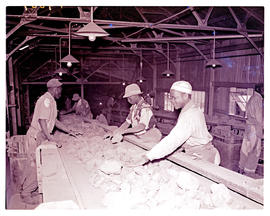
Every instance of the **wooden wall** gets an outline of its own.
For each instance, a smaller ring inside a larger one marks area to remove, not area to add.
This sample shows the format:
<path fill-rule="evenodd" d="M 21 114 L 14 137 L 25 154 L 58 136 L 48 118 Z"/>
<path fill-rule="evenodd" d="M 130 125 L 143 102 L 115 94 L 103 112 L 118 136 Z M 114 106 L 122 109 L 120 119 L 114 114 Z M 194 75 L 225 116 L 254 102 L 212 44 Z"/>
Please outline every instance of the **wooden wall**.
<path fill-rule="evenodd" d="M 255 83 L 264 83 L 264 70 L 262 57 L 253 49 L 247 49 L 245 50 L 241 50 L 228 52 L 218 53 L 217 58 L 222 64 L 222 67 L 215 69 L 214 79 L 215 83 L 221 83 L 221 88 L 215 88 L 214 99 L 214 111 L 221 111 L 227 114 L 229 105 L 229 95 L 228 97 L 229 90 L 228 86 L 233 86 L 238 87 L 242 86 L 241 84 L 249 85 L 253 87 Z M 206 92 L 206 110 L 208 110 L 207 106 L 209 97 L 209 91 L 210 69 L 205 67 L 206 60 L 195 58 L 178 59 L 175 64 L 179 63 L 180 67 L 175 69 L 179 74 L 180 80 L 185 80 L 190 82 L 194 90 L 202 91 Z M 160 74 L 165 68 L 165 64 L 158 61 L 157 70 L 158 75 L 157 86 L 158 86 L 157 93 L 158 91 L 157 97 L 158 103 L 162 108 L 163 102 L 163 91 L 169 91 L 171 84 L 178 79 L 176 78 L 161 78 Z"/>

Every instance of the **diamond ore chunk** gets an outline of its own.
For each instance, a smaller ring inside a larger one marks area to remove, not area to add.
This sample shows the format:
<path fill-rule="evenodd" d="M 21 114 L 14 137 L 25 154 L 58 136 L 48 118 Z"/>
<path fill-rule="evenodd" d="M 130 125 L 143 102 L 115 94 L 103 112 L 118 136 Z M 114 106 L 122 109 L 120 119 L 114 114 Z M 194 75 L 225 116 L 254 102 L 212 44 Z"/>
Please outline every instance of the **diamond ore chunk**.
<path fill-rule="evenodd" d="M 121 173 L 122 165 L 119 161 L 111 160 L 105 160 L 107 161 L 103 162 L 99 168 L 99 170 L 105 173 L 106 174 L 114 174 L 119 175 Z"/>

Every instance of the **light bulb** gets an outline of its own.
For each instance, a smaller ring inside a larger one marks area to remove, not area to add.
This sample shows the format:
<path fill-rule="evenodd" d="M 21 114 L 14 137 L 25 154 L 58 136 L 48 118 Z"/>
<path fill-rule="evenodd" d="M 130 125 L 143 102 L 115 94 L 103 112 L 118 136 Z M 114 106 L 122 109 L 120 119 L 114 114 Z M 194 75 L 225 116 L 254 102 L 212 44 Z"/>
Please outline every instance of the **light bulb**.
<path fill-rule="evenodd" d="M 139 82 L 142 83 L 144 81 L 140 79 Z"/>
<path fill-rule="evenodd" d="M 101 107 L 102 103 L 102 102 L 100 102 L 99 104 Z"/>
<path fill-rule="evenodd" d="M 95 34 L 89 34 L 88 39 L 91 41 L 95 41 L 96 37 Z"/>
<path fill-rule="evenodd" d="M 171 74 L 166 74 L 167 77 L 171 76 L 169 75 Z"/>
<path fill-rule="evenodd" d="M 70 67 L 72 66 L 72 63 L 71 62 L 67 62 L 67 66 Z"/>
<path fill-rule="evenodd" d="M 59 72 L 59 76 L 62 76 L 62 72 Z"/>
<path fill-rule="evenodd" d="M 216 67 L 216 64 L 212 64 L 212 67 Z"/>
<path fill-rule="evenodd" d="M 124 86 L 127 84 L 124 82 L 121 84 Z"/>

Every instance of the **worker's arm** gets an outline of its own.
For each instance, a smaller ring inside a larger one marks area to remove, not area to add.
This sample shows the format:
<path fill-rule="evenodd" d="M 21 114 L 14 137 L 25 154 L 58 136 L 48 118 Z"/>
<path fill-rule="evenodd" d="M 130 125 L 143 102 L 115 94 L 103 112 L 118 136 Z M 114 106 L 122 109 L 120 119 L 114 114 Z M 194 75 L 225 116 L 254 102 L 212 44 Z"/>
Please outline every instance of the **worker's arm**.
<path fill-rule="evenodd" d="M 61 111 L 60 113 L 61 115 L 65 115 L 69 113 L 74 112 L 76 107 L 76 102 L 73 106 L 73 107 L 66 111 Z"/>
<path fill-rule="evenodd" d="M 71 130 L 66 127 L 63 123 L 56 119 L 55 124 L 56 127 L 61 130 L 67 133 L 71 133 Z"/>
<path fill-rule="evenodd" d="M 137 125 L 137 126 L 125 129 L 122 133 L 123 134 L 136 133 L 144 130 L 146 126 L 144 125 L 146 124 L 141 123 Z"/>
<path fill-rule="evenodd" d="M 191 136 L 192 132 L 192 121 L 194 121 L 194 118 L 193 120 L 188 116 L 181 116 L 178 120 L 176 125 L 166 137 L 165 137 L 148 152 L 147 152 L 146 156 L 149 160 L 153 160 L 162 158 L 168 155 L 174 151 L 179 147 Z"/>
<path fill-rule="evenodd" d="M 127 120 L 123 123 L 122 124 L 118 129 L 117 129 L 113 131 L 113 136 L 115 136 L 117 134 L 123 134 L 123 133 L 127 128 L 128 130 L 129 125 L 130 127 L 130 122 L 128 122 Z"/>
<path fill-rule="evenodd" d="M 134 127 L 125 129 L 122 133 L 123 134 L 133 133 L 137 133 L 146 129 L 147 129 L 151 118 L 153 115 L 153 113 L 151 109 L 147 107 L 148 108 L 143 108 L 141 111 L 140 120 L 138 125 Z M 128 122 L 129 120 L 127 119 L 126 121 Z"/>
<path fill-rule="evenodd" d="M 48 131 L 47 126 L 46 119 L 39 119 L 38 121 L 41 127 L 41 129 L 43 133 L 47 139 L 47 140 L 51 141 L 55 141 L 53 137 Z"/>

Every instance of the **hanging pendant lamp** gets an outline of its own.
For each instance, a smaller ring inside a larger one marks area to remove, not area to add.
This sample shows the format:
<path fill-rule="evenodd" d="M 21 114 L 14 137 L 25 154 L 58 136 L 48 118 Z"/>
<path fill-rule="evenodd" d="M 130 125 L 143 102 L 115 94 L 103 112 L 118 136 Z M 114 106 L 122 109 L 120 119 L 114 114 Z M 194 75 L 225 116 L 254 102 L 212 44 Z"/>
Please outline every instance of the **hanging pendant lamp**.
<path fill-rule="evenodd" d="M 167 69 L 163 72 L 161 73 L 163 77 L 168 77 L 166 78 L 171 77 L 175 75 L 169 68 L 169 43 L 167 43 Z"/>
<path fill-rule="evenodd" d="M 62 74 L 66 74 L 69 72 L 67 70 L 61 67 L 61 62 L 60 63 L 60 67 L 54 71 L 54 73 L 59 75 L 60 76 L 64 75 Z M 61 38 L 60 37 L 59 44 L 59 61 L 61 61 Z"/>
<path fill-rule="evenodd" d="M 142 65 L 143 67 L 142 58 L 142 52 L 141 50 L 140 57 L 140 71 L 139 76 L 137 80 L 139 83 L 142 83 L 147 80 L 142 76 Z"/>
<path fill-rule="evenodd" d="M 60 60 L 60 63 L 67 63 L 67 66 L 70 67 L 71 67 L 73 63 L 79 63 L 79 61 L 71 55 L 71 21 L 69 24 L 69 54 Z"/>
<path fill-rule="evenodd" d="M 215 59 L 215 30 L 213 33 L 214 37 L 213 44 L 213 50 L 212 59 L 208 60 L 206 66 L 206 67 L 210 67 L 214 68 L 221 67 L 222 65 L 219 61 Z"/>
<path fill-rule="evenodd" d="M 93 22 L 93 7 L 91 7 L 91 19 L 90 23 L 89 23 L 80 29 L 76 32 L 76 35 L 85 36 L 91 41 L 95 41 L 96 37 L 102 37 L 110 35 L 104 30 Z"/>

